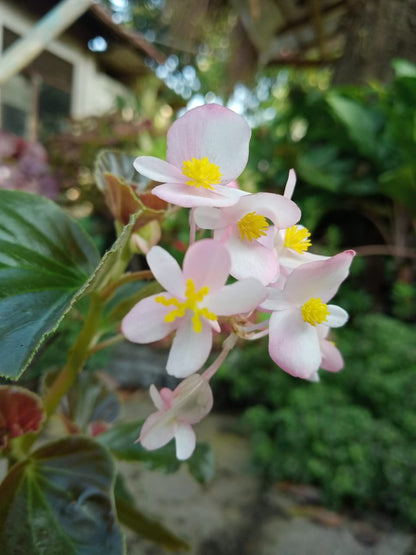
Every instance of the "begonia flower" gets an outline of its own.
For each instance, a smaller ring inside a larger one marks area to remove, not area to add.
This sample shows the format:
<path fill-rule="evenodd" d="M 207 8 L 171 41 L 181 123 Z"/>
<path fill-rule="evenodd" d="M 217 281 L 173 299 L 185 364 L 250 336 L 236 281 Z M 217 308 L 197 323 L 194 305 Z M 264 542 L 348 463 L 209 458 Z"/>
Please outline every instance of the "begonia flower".
<path fill-rule="evenodd" d="M 283 290 L 269 287 L 269 296 L 260 306 L 272 312 L 269 323 L 269 353 L 272 359 L 285 371 L 294 376 L 306 379 L 312 379 L 322 363 L 326 351 L 321 352 L 321 338 L 318 329 L 319 324 L 335 327 L 343 326 L 349 317 L 346 311 L 335 305 L 326 304 L 334 296 L 343 280 L 347 277 L 352 260 L 355 255 L 354 251 L 347 250 L 326 260 L 307 263 L 298 267 L 287 277 Z"/>
<path fill-rule="evenodd" d="M 286 229 L 282 229 L 277 232 L 275 238 L 275 248 L 280 265 L 290 271 L 303 264 L 315 261 L 328 259 L 330 257 L 312 253 L 308 250 L 312 244 L 310 237 L 311 235 L 308 229 L 300 225 L 292 225 Z"/>
<path fill-rule="evenodd" d="M 198 374 L 193 374 L 180 383 L 174 391 L 164 387 L 159 392 L 153 384 L 150 388 L 150 395 L 158 411 L 147 418 L 142 427 L 140 436 L 138 440 L 147 450 L 155 450 L 165 445 L 174 437 L 176 448 L 176 455 L 179 460 L 186 460 L 191 456 L 195 448 L 196 440 L 192 425 L 196 424 L 209 413 L 213 405 L 213 396 L 208 381 Z"/>
<path fill-rule="evenodd" d="M 274 247 L 274 238 L 276 230 L 294 225 L 299 219 L 301 214 L 300 210 L 294 202 L 280 195 L 271 193 L 258 193 L 241 197 L 237 203 L 232 206 L 221 208 L 201 207 L 195 209 L 194 216 L 196 224 L 201 228 L 214 230 L 214 239 L 218 240 L 226 246 L 231 256 L 231 275 L 238 279 L 249 277 L 258 278 L 265 286 L 277 278 L 279 273 L 279 263 L 277 253 Z M 267 220 L 271 221 L 275 225 L 270 225 Z"/>
<path fill-rule="evenodd" d="M 167 362 L 167 372 L 177 377 L 185 377 L 197 371 L 206 361 L 211 350 L 213 331 L 220 331 L 218 316 L 228 316 L 249 313 L 266 297 L 266 290 L 258 280 L 251 277 L 226 286 L 231 266 L 230 254 L 222 244 L 212 239 L 206 239 L 193 244 L 185 254 L 182 272 L 177 262 L 167 251 L 157 246 L 153 247 L 147 256 L 148 264 L 156 279 L 166 289 L 166 293 L 152 295 L 140 301 L 123 319 L 121 329 L 126 338 L 136 343 L 149 343 L 165 338 L 171 331 L 176 331 Z"/>
<path fill-rule="evenodd" d="M 234 186 L 226 186 L 237 178 L 246 166 L 251 130 L 244 118 L 230 110 L 217 104 L 208 104 L 190 110 L 172 124 L 167 135 L 167 148 L 166 161 L 150 156 L 139 156 L 134 163 L 135 169 L 145 176 L 162 184 L 153 188 L 152 193 L 170 203 L 184 207 L 209 206 L 228 206 L 234 204 L 245 193 Z"/>

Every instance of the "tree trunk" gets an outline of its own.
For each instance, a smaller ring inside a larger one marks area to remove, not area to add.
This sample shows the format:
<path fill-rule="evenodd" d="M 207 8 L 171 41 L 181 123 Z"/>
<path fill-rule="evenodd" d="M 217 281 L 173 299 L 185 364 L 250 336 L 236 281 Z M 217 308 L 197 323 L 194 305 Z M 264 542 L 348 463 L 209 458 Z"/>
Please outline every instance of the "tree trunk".
<path fill-rule="evenodd" d="M 388 82 L 392 75 L 391 61 L 395 58 L 404 58 L 416 63 L 416 0 L 357 0 L 352 3 L 344 22 L 346 35 L 346 41 L 344 53 L 336 65 L 333 80 L 333 84 L 363 84 L 373 80 Z"/>

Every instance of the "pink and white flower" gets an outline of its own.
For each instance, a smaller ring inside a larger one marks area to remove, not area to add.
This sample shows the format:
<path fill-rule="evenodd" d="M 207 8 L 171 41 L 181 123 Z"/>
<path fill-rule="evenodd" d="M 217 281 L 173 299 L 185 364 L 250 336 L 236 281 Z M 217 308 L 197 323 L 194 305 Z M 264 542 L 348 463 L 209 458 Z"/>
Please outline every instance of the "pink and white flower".
<path fill-rule="evenodd" d="M 329 368 L 336 362 L 325 344 L 322 352 L 321 333 L 318 328 L 319 324 L 335 327 L 343 326 L 349 317 L 346 311 L 335 305 L 326 304 L 334 296 L 343 280 L 347 277 L 352 260 L 355 255 L 354 251 L 349 250 L 325 260 L 312 262 L 299 266 L 288 276 L 283 290 L 269 287 L 269 297 L 260 306 L 272 312 L 269 323 L 269 353 L 271 357 L 283 370 L 297 377 L 312 380 L 323 361 L 329 352 Z"/>
<path fill-rule="evenodd" d="M 153 247 L 147 256 L 148 264 L 156 279 L 166 289 L 166 293 L 153 295 L 140 301 L 123 319 L 121 329 L 126 338 L 136 343 L 149 343 L 165 338 L 171 331 L 176 331 L 167 362 L 167 372 L 177 377 L 186 377 L 195 372 L 205 363 L 211 350 L 213 331 L 220 331 L 217 317 L 245 314 L 253 310 L 266 297 L 266 288 L 257 280 L 251 277 L 226 286 L 232 261 L 227 250 L 221 243 L 212 239 L 206 239 L 193 244 L 185 254 L 182 272 L 177 262 L 167 251 L 157 246 Z"/>
<path fill-rule="evenodd" d="M 155 450 L 167 444 L 171 439 L 175 437 L 176 449 L 176 455 L 179 460 L 186 460 L 191 456 L 195 448 L 196 440 L 192 426 L 197 423 L 209 413 L 213 405 L 213 396 L 208 381 L 198 374 L 193 374 L 180 383 L 174 391 L 164 388 L 158 391 L 153 384 L 150 388 L 150 395 L 158 411 L 147 418 L 142 427 L 140 436 L 138 440 L 147 450 Z"/>
<path fill-rule="evenodd" d="M 216 104 L 209 104 L 192 109 L 174 122 L 167 134 L 167 150 L 166 161 L 150 156 L 140 156 L 134 161 L 135 170 L 151 179 L 163 183 L 152 189 L 152 193 L 170 203 L 184 207 L 207 206 L 228 206 L 234 204 L 245 193 L 234 187 L 226 186 L 240 175 L 247 163 L 249 142 L 251 134 L 250 128 L 244 118 L 226 108 Z"/>
<path fill-rule="evenodd" d="M 274 240 L 276 229 L 281 229 L 294 225 L 299 219 L 301 214 L 300 210 L 294 202 L 280 195 L 271 193 L 258 193 L 244 196 L 233 206 L 221 208 L 204 207 L 196 208 L 194 214 L 196 224 L 201 228 L 214 230 L 214 238 L 226 246 L 231 256 L 231 275 L 238 279 L 249 277 L 254 277 L 266 285 L 278 278 L 279 268 L 278 257 L 274 247 Z M 270 225 L 267 220 L 271 220 L 274 225 Z"/>

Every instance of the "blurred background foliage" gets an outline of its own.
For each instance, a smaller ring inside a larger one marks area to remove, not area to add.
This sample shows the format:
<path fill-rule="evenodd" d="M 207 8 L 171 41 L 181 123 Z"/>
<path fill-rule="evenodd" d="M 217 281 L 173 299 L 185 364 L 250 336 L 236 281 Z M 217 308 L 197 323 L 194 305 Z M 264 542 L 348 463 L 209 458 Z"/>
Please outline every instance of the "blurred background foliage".
<path fill-rule="evenodd" d="M 335 376 L 322 372 L 320 384 L 302 382 L 280 371 L 268 358 L 266 342 L 260 341 L 233 351 L 214 383 L 217 408 L 242 411 L 242 430 L 252 438 L 255 468 L 269 480 L 291 480 L 319 485 L 329 506 L 350 508 L 357 512 L 378 509 L 399 516 L 403 524 L 416 524 L 416 446 L 416 353 L 415 346 L 416 316 L 416 75 L 414 34 L 409 38 L 396 27 L 407 17 L 413 22 L 416 2 L 376 1 L 344 3 L 352 8 L 346 12 L 343 41 L 337 33 L 284 57 L 284 50 L 277 56 L 271 47 L 276 30 L 271 2 L 186 1 L 180 4 L 166 0 L 132 1 L 107 1 L 117 21 L 141 32 L 168 55 L 165 64 L 149 63 L 154 73 L 137 83 L 135 103 L 120 98 L 112 114 L 68 124 L 68 131 L 47 141 L 50 164 L 61 186 L 59 200 L 90 229 L 102 250 L 113 241 L 112 220 L 93 179 L 94 158 L 101 148 L 115 148 L 132 155 L 143 154 L 165 157 L 166 130 L 182 108 L 218 101 L 244 114 L 253 126 L 249 163 L 239 182 L 248 191 L 282 192 L 289 168 L 295 168 L 298 178 L 294 199 L 302 208 L 302 223 L 312 231 L 313 251 L 331 255 L 346 247 L 358 250 L 350 277 L 336 299 L 352 315 L 348 326 L 336 332 L 336 341 L 345 357 L 345 369 Z M 187 216 L 182 211 L 164 225 L 164 243 L 174 246 L 179 256 L 187 242 Z M 401 18 L 382 18 L 386 5 L 392 14 L 400 4 Z M 363 37 L 382 35 L 383 39 L 366 45 Z M 315 30 L 325 32 L 325 26 L 310 15 Z M 257 20 L 248 7 L 261 6 Z M 56 339 L 57 358 L 65 338 Z M 69 320 L 60 334 L 72 333 Z M 301 10 L 308 2 L 295 2 Z"/>

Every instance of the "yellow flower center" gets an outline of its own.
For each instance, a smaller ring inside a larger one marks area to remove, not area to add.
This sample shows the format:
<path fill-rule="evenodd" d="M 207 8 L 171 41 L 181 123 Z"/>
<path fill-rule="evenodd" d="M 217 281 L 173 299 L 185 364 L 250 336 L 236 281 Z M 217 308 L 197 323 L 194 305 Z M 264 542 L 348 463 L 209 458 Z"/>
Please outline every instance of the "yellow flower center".
<path fill-rule="evenodd" d="M 198 333 L 202 332 L 202 326 L 201 317 L 204 317 L 215 322 L 217 319 L 216 315 L 211 312 L 206 308 L 200 308 L 198 305 L 209 292 L 209 287 L 205 286 L 198 291 L 195 290 L 195 285 L 192 279 L 187 279 L 186 292 L 185 291 L 186 300 L 182 301 L 176 298 L 171 298 L 169 299 L 163 296 L 159 296 L 155 298 L 156 302 L 160 303 L 165 306 L 174 306 L 176 308 L 167 314 L 164 319 L 166 323 L 174 322 L 176 318 L 182 318 L 187 310 L 193 311 L 193 315 L 192 319 L 194 331 Z"/>
<path fill-rule="evenodd" d="M 193 158 L 190 160 L 183 162 L 183 167 L 182 171 L 185 176 L 190 178 L 186 183 L 187 185 L 199 188 L 200 187 L 210 190 L 214 190 L 212 185 L 220 183 L 222 175 L 218 166 L 210 162 L 207 157 L 200 159 Z"/>
<path fill-rule="evenodd" d="M 322 302 L 320 298 L 312 298 L 304 304 L 301 309 L 304 321 L 312 325 L 312 326 L 316 326 L 316 324 L 320 324 L 327 321 L 327 317 L 330 313 L 326 304 Z"/>
<path fill-rule="evenodd" d="M 295 225 L 286 230 L 284 243 L 284 247 L 289 248 L 296 251 L 301 254 L 308 250 L 308 249 L 312 244 L 309 238 L 311 234 L 310 233 L 307 228 L 303 228 Z"/>
<path fill-rule="evenodd" d="M 264 216 L 260 215 L 254 211 L 247 214 L 242 218 L 238 221 L 238 225 L 242 240 L 247 240 L 251 242 L 253 239 L 257 239 L 261 237 L 267 235 L 265 231 L 269 226 L 269 225 Z"/>

